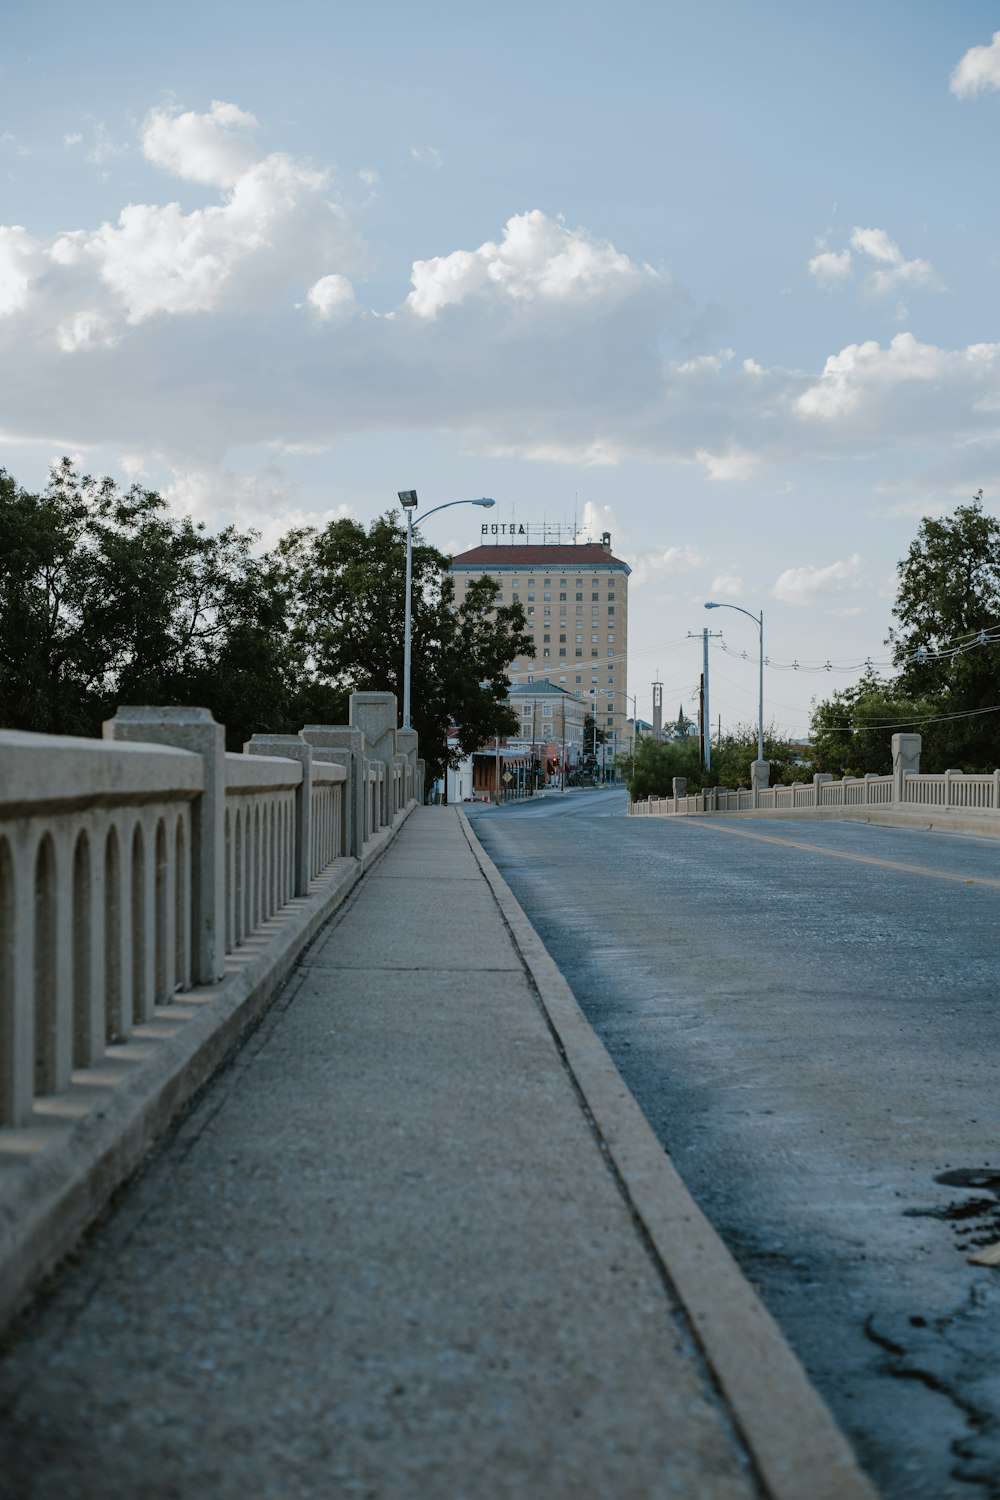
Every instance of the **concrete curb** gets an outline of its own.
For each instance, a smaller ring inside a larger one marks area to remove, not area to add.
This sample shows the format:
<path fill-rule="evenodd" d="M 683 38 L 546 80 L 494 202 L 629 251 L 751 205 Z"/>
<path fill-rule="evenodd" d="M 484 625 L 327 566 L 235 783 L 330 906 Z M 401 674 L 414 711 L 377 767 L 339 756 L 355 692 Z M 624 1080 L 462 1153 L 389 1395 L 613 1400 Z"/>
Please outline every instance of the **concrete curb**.
<path fill-rule="evenodd" d="M 97 1091 L 89 1081 L 56 1098 L 46 1114 L 46 1100 L 36 1107 L 37 1121 L 25 1129 L 0 1132 L 0 1304 L 1 1330 L 44 1278 L 66 1256 L 182 1110 L 235 1051 L 267 1009 L 305 948 L 380 856 L 413 809 L 414 803 L 369 840 L 362 859 L 337 860 L 332 869 L 312 882 L 310 896 L 294 899 L 227 959 L 227 976 L 217 985 L 196 987 L 176 996 L 171 1006 L 160 1007 L 151 1023 L 136 1026 L 129 1044 L 109 1050 L 106 1086 Z"/>
<path fill-rule="evenodd" d="M 877 1492 L 860 1470 L 852 1450 L 776 1324 L 689 1193 L 559 971 L 495 865 L 479 843 L 465 814 L 456 808 L 471 848 L 495 897 L 537 993 L 555 1039 L 620 1182 L 622 1190 L 690 1324 L 695 1338 L 772 1500 L 877 1500 Z"/>

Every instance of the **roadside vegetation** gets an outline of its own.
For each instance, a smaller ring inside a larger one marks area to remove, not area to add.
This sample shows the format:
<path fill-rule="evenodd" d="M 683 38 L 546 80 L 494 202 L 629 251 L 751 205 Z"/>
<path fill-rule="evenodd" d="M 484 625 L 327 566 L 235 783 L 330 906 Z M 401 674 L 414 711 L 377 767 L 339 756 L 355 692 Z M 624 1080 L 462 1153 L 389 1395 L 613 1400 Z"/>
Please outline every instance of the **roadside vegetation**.
<path fill-rule="evenodd" d="M 82 475 L 64 459 L 43 494 L 28 493 L 0 469 L 0 724 L 9 728 L 97 737 L 120 703 L 207 706 L 226 727 L 229 748 L 238 749 L 255 732 L 295 732 L 307 722 L 345 723 L 352 690 L 392 691 L 402 701 L 406 531 L 390 512 L 365 527 L 351 519 L 289 532 L 271 552 L 260 552 L 255 532 L 230 526 L 214 533 L 187 517 L 176 517 L 157 492 Z M 516 731 L 518 721 L 506 706 L 507 666 L 530 646 L 521 605 L 497 606 L 498 587 L 487 577 L 474 582 L 456 610 L 448 557 L 416 539 L 413 550 L 413 586 L 411 716 L 430 780 L 443 774 L 448 725 L 458 725 L 459 753 L 468 753 L 490 736 Z"/>
<path fill-rule="evenodd" d="M 983 510 L 982 491 L 945 518 L 925 518 L 897 570 L 897 589 L 889 638 L 895 672 L 885 676 L 869 668 L 855 684 L 813 704 L 808 758 L 778 736 L 773 725 L 764 738 L 772 785 L 810 780 L 814 772 L 829 772 L 836 777 L 891 773 L 891 739 L 894 732 L 918 732 L 922 737 L 922 765 L 928 769 L 991 773 L 1000 763 L 1000 522 Z M 685 776 L 691 793 L 708 786 L 749 787 L 751 762 L 757 757 L 757 725 L 740 725 L 712 746 L 710 769 L 702 767 L 697 739 L 684 732 L 663 742 L 642 739 L 624 765 L 632 799 L 670 795 L 674 776 Z"/>

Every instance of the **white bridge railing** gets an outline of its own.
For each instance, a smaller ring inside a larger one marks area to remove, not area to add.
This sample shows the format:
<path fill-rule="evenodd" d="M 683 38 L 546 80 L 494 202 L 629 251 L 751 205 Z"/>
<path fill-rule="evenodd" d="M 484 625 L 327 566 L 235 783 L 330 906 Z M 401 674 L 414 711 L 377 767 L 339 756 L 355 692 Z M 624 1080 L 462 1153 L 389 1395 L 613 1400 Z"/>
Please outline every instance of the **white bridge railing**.
<path fill-rule="evenodd" d="M 867 775 L 862 778 L 847 777 L 837 782 L 827 774 L 816 774 L 809 783 L 767 787 L 767 762 L 754 762 L 752 789 L 709 788 L 687 796 L 683 778 L 674 778 L 673 796 L 647 799 L 629 804 L 629 816 L 669 816 L 711 813 L 843 809 L 847 815 L 878 809 L 905 814 L 933 808 L 945 813 L 996 816 L 1000 827 L 1000 769 L 985 775 L 967 775 L 952 769 L 936 775 L 919 773 L 920 735 L 893 735 L 892 742 L 894 772 L 888 775 Z"/>
<path fill-rule="evenodd" d="M 358 861 L 375 835 L 422 795 L 423 770 L 413 730 L 396 730 L 396 701 L 390 694 L 353 694 L 348 726 L 308 726 L 297 736 L 254 736 L 241 755 L 224 752 L 224 730 L 205 709 L 124 708 L 105 725 L 103 741 L 0 730 L 0 1149 L 8 1133 L 29 1126 L 39 1109 L 100 1072 L 104 1061 L 181 991 L 220 983 L 227 971 L 227 955 L 266 944 L 268 923 L 338 861 Z"/>

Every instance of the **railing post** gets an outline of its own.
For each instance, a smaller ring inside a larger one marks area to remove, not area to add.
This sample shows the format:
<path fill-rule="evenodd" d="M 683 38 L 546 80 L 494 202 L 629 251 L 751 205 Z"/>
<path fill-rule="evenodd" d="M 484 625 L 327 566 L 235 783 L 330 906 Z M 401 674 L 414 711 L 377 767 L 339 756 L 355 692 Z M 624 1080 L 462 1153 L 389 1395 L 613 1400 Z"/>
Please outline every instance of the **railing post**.
<path fill-rule="evenodd" d="M 897 733 L 892 736 L 891 742 L 893 769 L 893 802 L 899 806 L 903 805 L 905 798 L 905 779 L 907 775 L 919 773 L 921 745 L 921 735 L 913 733 Z"/>
<path fill-rule="evenodd" d="M 755 809 L 759 806 L 759 797 L 761 792 L 767 790 L 769 786 L 770 768 L 770 763 L 765 760 L 755 760 L 751 765 L 751 780 L 752 804 Z"/>
<path fill-rule="evenodd" d="M 225 729 L 206 708 L 128 706 L 119 708 L 114 718 L 103 723 L 103 737 L 108 740 L 169 745 L 199 754 L 203 759 L 204 783 L 202 794 L 192 802 L 192 964 L 195 983 L 213 983 L 225 976 L 225 858 L 224 835 L 225 788 Z"/>
<path fill-rule="evenodd" d="M 342 765 L 347 771 L 347 781 L 344 788 L 345 802 L 345 816 L 343 822 L 343 855 L 359 858 L 363 856 L 365 839 L 367 783 L 364 736 L 360 728 L 314 724 L 305 726 L 299 733 L 299 738 L 312 746 L 315 760 Z"/>
<path fill-rule="evenodd" d="M 312 763 L 313 757 L 312 746 L 297 735 L 271 735 L 255 734 L 244 746 L 244 754 L 291 758 L 298 761 L 302 768 L 302 779 L 296 791 L 295 810 L 295 866 L 294 895 L 308 896 L 312 874 L 313 815 Z"/>
<path fill-rule="evenodd" d="M 832 773 L 814 773 L 812 780 L 813 786 L 813 790 L 814 806 L 818 808 L 821 804 L 821 794 L 820 790 L 821 786 L 830 782 L 833 780 Z"/>
<path fill-rule="evenodd" d="M 387 692 L 355 692 L 350 695 L 350 725 L 363 731 L 366 743 L 366 753 L 369 759 L 380 761 L 384 767 L 384 781 L 382 785 L 385 792 L 384 823 L 391 825 L 400 809 L 395 804 L 393 785 L 393 770 L 396 753 L 397 711 L 395 695 Z"/>

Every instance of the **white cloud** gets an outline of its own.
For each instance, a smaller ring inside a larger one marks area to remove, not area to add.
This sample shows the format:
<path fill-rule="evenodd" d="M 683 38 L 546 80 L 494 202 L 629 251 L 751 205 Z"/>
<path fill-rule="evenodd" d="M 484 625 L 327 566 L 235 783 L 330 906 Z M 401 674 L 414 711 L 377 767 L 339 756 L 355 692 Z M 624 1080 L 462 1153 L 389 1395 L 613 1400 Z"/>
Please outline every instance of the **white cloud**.
<path fill-rule="evenodd" d="M 108 305 L 103 310 L 106 324 L 123 314 L 128 325 L 137 325 L 159 313 L 176 315 L 210 311 L 238 300 L 241 289 L 247 306 L 257 303 L 261 274 L 267 279 L 268 269 L 285 283 L 303 258 L 344 255 L 350 243 L 340 210 L 326 200 L 327 175 L 301 165 L 280 152 L 251 163 L 234 179 L 222 203 L 184 214 L 179 204 L 131 204 L 121 211 L 117 224 L 106 223 L 93 231 L 75 231 L 57 236 L 49 253 L 55 266 L 74 271 L 85 288 L 89 271 L 92 281 L 85 294 L 91 303 L 100 291 Z M 161 134 L 153 158 L 200 181 L 231 176 L 238 156 L 223 142 L 212 142 L 191 127 L 175 139 Z M 213 106 L 223 123 L 236 118 L 251 119 L 233 106 Z M 214 124 L 211 116 L 162 117 L 166 128 L 189 120 Z"/>
<path fill-rule="evenodd" d="M 424 165 L 429 166 L 435 170 L 439 170 L 443 165 L 443 156 L 440 150 L 432 146 L 423 145 L 411 147 L 410 152 L 412 158 Z"/>
<path fill-rule="evenodd" d="M 737 448 L 732 448 L 724 453 L 714 454 L 702 449 L 696 450 L 695 457 L 706 469 L 710 479 L 723 482 L 744 479 L 756 468 L 760 461 L 760 456 Z"/>
<path fill-rule="evenodd" d="M 331 274 L 323 277 L 311 286 L 307 295 L 307 300 L 323 321 L 338 321 L 352 314 L 358 308 L 353 286 L 347 278 L 338 274 Z"/>
<path fill-rule="evenodd" d="M 863 559 L 854 553 L 848 560 L 835 562 L 824 567 L 807 565 L 788 569 L 781 573 L 771 590 L 772 596 L 783 602 L 798 605 L 813 605 L 846 592 L 856 591 L 861 585 L 860 572 Z"/>
<path fill-rule="evenodd" d="M 720 573 L 713 578 L 709 591 L 713 597 L 720 595 L 739 597 L 745 592 L 743 579 L 732 573 Z"/>
<path fill-rule="evenodd" d="M 640 587 L 650 582 L 679 575 L 696 570 L 706 564 L 707 558 L 695 547 L 688 545 L 670 547 L 627 558 L 632 568 L 631 587 Z"/>
<path fill-rule="evenodd" d="M 103 165 L 108 159 L 126 154 L 128 148 L 118 144 L 114 141 L 103 122 L 95 121 L 94 126 L 93 142 L 86 154 L 86 160 L 90 163 L 96 165 Z"/>
<path fill-rule="evenodd" d="M 851 276 L 853 265 L 851 250 L 846 248 L 840 252 L 828 251 L 821 252 L 808 261 L 808 269 L 811 275 L 822 284 L 828 286 L 840 284 Z"/>
<path fill-rule="evenodd" d="M 876 300 L 897 296 L 896 316 L 901 319 L 907 315 L 907 307 L 900 297 L 903 290 L 911 289 L 940 290 L 941 282 L 933 266 L 922 258 L 906 259 L 899 247 L 883 228 L 854 227 L 848 246 L 840 251 L 823 250 L 808 262 L 808 271 L 818 283 L 828 288 L 844 285 L 853 278 L 856 264 L 854 251 L 863 264 L 865 259 L 876 263 L 862 279 L 862 289 L 865 295 Z"/>
<path fill-rule="evenodd" d="M 63 136 L 63 143 L 68 147 L 74 146 L 82 143 L 83 138 L 82 134 L 76 133 L 70 133 Z"/>
<path fill-rule="evenodd" d="M 259 154 L 246 133 L 256 127 L 257 121 L 253 115 L 233 104 L 215 100 L 205 114 L 171 112 L 160 109 L 151 110 L 145 121 L 142 134 L 143 153 L 149 161 L 184 180 L 223 187 L 232 187 L 251 167 Z"/>
<path fill-rule="evenodd" d="M 0 226 L 0 318 L 13 314 L 27 303 L 30 288 L 41 267 L 41 244 L 20 225 L 6 227 Z"/>
<path fill-rule="evenodd" d="M 1000 31 L 996 31 L 989 45 L 974 46 L 965 53 L 952 72 L 950 80 L 950 91 L 959 98 L 967 98 L 987 89 L 1000 90 Z"/>
<path fill-rule="evenodd" d="M 997 390 L 997 377 L 1000 372 L 1000 344 L 978 344 L 954 352 L 918 342 L 910 332 L 896 335 L 885 350 L 876 340 L 850 345 L 827 359 L 820 380 L 801 394 L 794 407 L 802 417 L 832 422 L 866 410 L 869 415 L 880 414 L 884 431 L 887 411 L 902 395 L 906 402 L 911 433 L 920 431 L 915 395 L 921 387 L 929 396 L 919 410 L 926 410 L 932 426 L 940 426 L 941 420 L 964 412 L 967 419 L 985 397 Z"/>
<path fill-rule="evenodd" d="M 489 241 L 473 251 L 460 250 L 444 256 L 414 263 L 408 306 L 421 318 L 434 319 L 446 307 L 457 306 L 473 298 L 506 300 L 512 303 L 542 302 L 563 303 L 587 301 L 614 302 L 642 283 L 662 279 L 650 266 L 637 266 L 610 244 L 593 239 L 582 230 L 571 230 L 536 209 L 508 219 L 500 243 Z"/>

